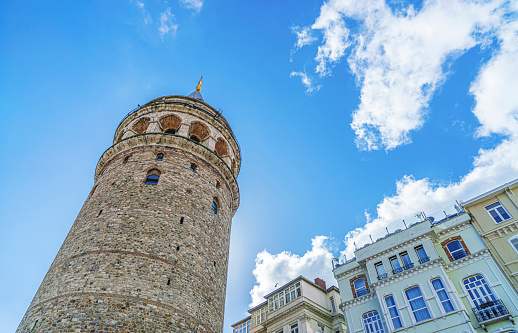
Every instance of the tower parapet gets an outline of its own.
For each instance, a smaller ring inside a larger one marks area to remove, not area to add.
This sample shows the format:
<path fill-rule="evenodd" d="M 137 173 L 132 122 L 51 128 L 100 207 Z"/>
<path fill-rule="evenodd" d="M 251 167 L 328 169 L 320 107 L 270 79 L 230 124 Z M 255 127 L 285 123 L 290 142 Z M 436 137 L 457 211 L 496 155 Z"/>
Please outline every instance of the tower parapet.
<path fill-rule="evenodd" d="M 240 148 L 229 125 L 220 113 L 202 100 L 198 90 L 199 97 L 167 96 L 154 99 L 126 116 L 116 129 L 113 145 L 103 153 L 96 166 L 94 186 L 19 326 L 18 332 L 90 330 L 105 331 L 125 330 L 129 332 L 152 331 L 193 332 L 222 332 L 223 324 L 231 220 L 239 204 L 239 188 L 236 180 L 241 164 Z"/>

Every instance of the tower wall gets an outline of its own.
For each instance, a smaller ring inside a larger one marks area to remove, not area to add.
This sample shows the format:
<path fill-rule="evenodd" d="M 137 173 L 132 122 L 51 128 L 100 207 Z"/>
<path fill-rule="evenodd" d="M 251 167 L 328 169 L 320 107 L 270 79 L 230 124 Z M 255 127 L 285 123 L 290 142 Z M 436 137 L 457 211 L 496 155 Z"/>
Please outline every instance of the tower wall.
<path fill-rule="evenodd" d="M 197 100 L 179 96 L 170 96 L 150 102 L 124 119 L 116 131 L 114 145 L 107 150 L 100 159 L 96 169 L 94 186 L 19 326 L 18 332 L 84 331 L 129 332 L 155 331 L 180 332 L 222 332 L 223 324 L 231 219 L 239 204 L 239 192 L 235 178 L 240 166 L 239 148 L 227 123 L 213 108 Z M 192 129 L 195 122 L 205 126 L 208 134 L 199 144 L 187 138 L 192 135 L 204 136 Z M 157 185 L 145 184 L 147 175 L 158 170 L 160 174 Z M 174 114 L 180 120 L 179 124 L 172 121 L 163 118 Z M 164 133 L 164 127 L 177 127 L 174 134 Z M 212 209 L 213 201 L 218 202 L 217 214 Z M 163 160 L 157 160 L 157 154 L 163 154 Z"/>

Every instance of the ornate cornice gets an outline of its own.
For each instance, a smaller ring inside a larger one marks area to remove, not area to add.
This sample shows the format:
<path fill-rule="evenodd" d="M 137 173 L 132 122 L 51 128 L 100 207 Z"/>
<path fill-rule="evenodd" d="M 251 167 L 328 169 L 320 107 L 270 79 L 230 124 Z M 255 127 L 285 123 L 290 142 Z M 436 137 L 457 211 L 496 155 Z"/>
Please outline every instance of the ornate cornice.
<path fill-rule="evenodd" d="M 344 311 L 352 307 L 354 307 L 371 301 L 375 299 L 376 299 L 376 294 L 375 292 L 371 292 L 371 293 L 343 302 L 339 305 L 339 308 L 343 311 Z"/>
<path fill-rule="evenodd" d="M 460 259 L 454 261 L 446 265 L 445 266 L 445 270 L 448 272 L 461 268 L 476 262 L 484 259 L 485 258 L 489 258 L 492 256 L 487 248 L 474 253 Z"/>
<path fill-rule="evenodd" d="M 360 266 L 350 270 L 344 272 L 334 276 L 337 281 L 341 279 L 346 278 L 350 276 L 355 275 L 360 272 L 366 270 Z"/>
<path fill-rule="evenodd" d="M 193 141 L 185 137 L 177 135 L 162 133 L 146 133 L 144 134 L 136 135 L 122 140 L 108 148 L 102 155 L 99 160 L 95 172 L 95 182 L 99 178 L 104 170 L 113 159 L 117 158 L 125 153 L 129 150 L 136 148 L 148 147 L 157 148 L 176 148 L 190 153 L 204 160 L 208 163 L 221 174 L 228 184 L 232 195 L 232 205 L 231 209 L 233 215 L 239 206 L 240 198 L 239 189 L 237 181 L 228 165 L 213 151 L 204 146 Z"/>
<path fill-rule="evenodd" d="M 299 317 L 299 319 L 304 320 L 310 320 L 315 315 L 323 318 L 330 321 L 336 316 L 332 315 L 330 311 L 326 311 L 305 300 L 301 300 L 299 303 L 279 313 L 272 317 L 267 316 L 267 320 L 260 324 L 268 326 L 291 315 L 295 312 L 301 310 L 305 310 L 311 313 L 302 313 Z"/>
<path fill-rule="evenodd" d="M 421 243 L 423 239 L 427 238 L 431 238 L 427 236 L 432 232 L 432 228 L 431 230 L 423 234 L 405 242 L 396 245 L 388 249 L 371 256 L 361 260 L 367 263 L 374 261 L 381 257 L 385 257 L 388 255 L 398 251 L 398 250 L 403 248 L 412 246 L 418 243 Z"/>
<path fill-rule="evenodd" d="M 483 233 L 481 235 L 485 238 L 491 239 L 495 239 L 500 238 L 514 232 L 518 231 L 518 220 L 516 220 L 503 225 L 499 226 Z"/>
<path fill-rule="evenodd" d="M 454 226 L 444 230 L 445 231 L 437 231 L 437 227 L 436 229 L 435 227 L 436 233 L 438 238 L 446 238 L 452 236 L 450 235 L 458 234 L 459 232 L 468 228 L 471 226 L 471 219 L 466 220 L 466 221 Z"/>

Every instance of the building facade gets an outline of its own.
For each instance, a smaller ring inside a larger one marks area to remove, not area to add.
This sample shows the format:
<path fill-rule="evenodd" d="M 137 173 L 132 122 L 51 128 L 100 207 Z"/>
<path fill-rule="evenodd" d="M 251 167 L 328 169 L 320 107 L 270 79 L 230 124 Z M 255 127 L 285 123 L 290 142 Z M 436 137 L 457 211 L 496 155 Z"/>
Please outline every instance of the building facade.
<path fill-rule="evenodd" d="M 236 180 L 240 167 L 240 149 L 228 123 L 215 108 L 204 102 L 199 90 L 202 82 L 190 96 L 167 96 L 155 99 L 133 111 L 122 120 L 115 132 L 113 145 L 104 152 L 97 164 L 94 185 L 18 328 L 18 332 L 222 332 L 224 312 L 231 220 L 239 205 L 239 190 Z"/>
<path fill-rule="evenodd" d="M 471 214 L 474 227 L 476 228 L 501 270 L 508 279 L 516 292 L 518 293 L 518 179 L 512 181 L 471 199 L 463 203 L 463 207 Z"/>
<path fill-rule="evenodd" d="M 341 302 L 339 290 L 334 286 L 327 288 L 324 281 L 317 278 L 314 283 L 303 277 L 299 277 L 276 289 L 264 297 L 266 301 L 249 310 L 250 316 L 232 325 L 235 333 L 346 333 L 346 328 L 343 314 L 339 311 L 338 306 Z"/>
<path fill-rule="evenodd" d="M 402 331 L 409 332 L 518 332 L 518 298 L 493 259 L 489 250 L 471 223 L 470 215 L 463 211 L 458 205 L 452 214 L 444 213 L 441 220 L 421 213 L 415 215 L 420 220 L 410 225 L 403 220 L 401 228 L 390 225 L 387 229 L 387 234 L 355 251 L 356 257 L 342 264 L 335 265 L 334 274 L 338 281 L 342 300 L 340 307 L 344 312 L 349 332 L 381 333 Z"/>

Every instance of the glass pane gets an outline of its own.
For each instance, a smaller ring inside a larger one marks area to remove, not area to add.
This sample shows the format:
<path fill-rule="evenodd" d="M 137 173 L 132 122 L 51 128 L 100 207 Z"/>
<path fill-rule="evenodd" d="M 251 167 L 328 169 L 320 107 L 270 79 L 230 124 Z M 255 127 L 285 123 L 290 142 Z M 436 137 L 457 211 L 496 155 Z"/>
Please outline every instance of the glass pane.
<path fill-rule="evenodd" d="M 462 249 L 462 247 L 459 241 L 457 240 L 450 242 L 447 245 L 448 250 L 451 252 L 455 251 L 456 250 Z"/>
<path fill-rule="evenodd" d="M 409 255 L 406 253 L 402 254 L 401 253 L 401 257 L 404 265 L 410 265 L 411 263 Z"/>
<path fill-rule="evenodd" d="M 386 297 L 385 300 L 388 308 L 389 307 L 394 306 L 395 304 L 394 300 L 392 296 L 388 296 L 390 297 Z"/>
<path fill-rule="evenodd" d="M 498 223 L 502 221 L 502 219 L 497 213 L 495 210 L 493 210 L 489 211 L 489 212 L 497 224 Z"/>
<path fill-rule="evenodd" d="M 381 276 L 386 273 L 383 265 L 381 264 L 377 265 L 376 264 L 376 269 L 379 277 L 380 276 Z"/>
<path fill-rule="evenodd" d="M 417 253 L 420 259 L 422 259 L 426 257 L 427 257 L 426 253 L 423 247 L 421 247 L 416 249 L 416 253 Z"/>
<path fill-rule="evenodd" d="M 507 219 L 511 218 L 510 217 L 503 207 L 498 207 L 497 210 L 503 218 L 507 220 Z"/>
<path fill-rule="evenodd" d="M 360 279 L 358 279 L 354 281 L 354 286 L 356 291 L 367 288 L 365 286 L 365 282 L 363 278 Z"/>
<path fill-rule="evenodd" d="M 401 267 L 398 259 L 397 258 L 393 258 L 391 259 L 390 260 L 391 264 L 393 268 L 393 269 L 397 269 Z"/>

